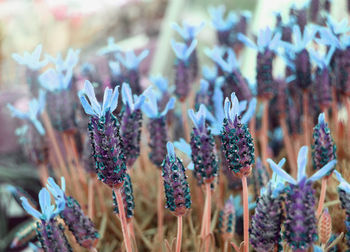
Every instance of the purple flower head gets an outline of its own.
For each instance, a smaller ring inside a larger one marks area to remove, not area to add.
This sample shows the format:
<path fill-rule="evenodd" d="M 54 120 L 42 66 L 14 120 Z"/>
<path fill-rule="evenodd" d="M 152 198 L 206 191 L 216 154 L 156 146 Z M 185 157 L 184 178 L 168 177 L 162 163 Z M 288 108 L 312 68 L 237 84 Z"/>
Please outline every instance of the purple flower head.
<path fill-rule="evenodd" d="M 25 211 L 31 215 L 35 218 L 40 220 L 40 222 L 37 222 L 37 229 L 36 229 L 39 240 L 44 251 L 72 251 L 70 246 L 64 233 L 64 228 L 62 224 L 58 224 L 55 217 L 65 208 L 65 203 L 61 201 L 58 205 L 51 205 L 51 199 L 49 191 L 45 188 L 42 188 L 39 193 L 39 201 L 41 212 L 33 208 L 25 197 L 21 197 L 22 205 Z"/>
<path fill-rule="evenodd" d="M 18 55 L 20 54 L 14 53 L 12 54 L 12 58 L 19 64 L 27 66 L 30 69 L 34 71 L 36 71 L 47 65 L 48 61 L 46 59 L 42 61 L 40 61 L 40 58 L 42 49 L 42 45 L 40 44 L 36 46 L 36 47 L 32 53 L 24 52 L 24 55 L 22 56 Z"/>
<path fill-rule="evenodd" d="M 224 208 L 220 211 L 219 215 L 218 224 L 218 228 L 220 233 L 223 237 L 224 240 L 231 240 L 233 237 L 235 232 L 236 218 L 236 213 L 234 203 L 234 199 L 232 195 L 230 195 L 229 199 L 225 201 Z"/>
<path fill-rule="evenodd" d="M 228 169 L 236 176 L 240 178 L 244 176 L 249 176 L 251 172 L 251 166 L 254 162 L 254 145 L 249 131 L 246 125 L 241 122 L 240 112 L 240 108 L 238 100 L 233 92 L 231 96 L 231 101 L 226 97 L 225 102 L 224 109 L 225 117 L 223 121 L 223 127 L 221 133 L 222 150 L 225 156 L 228 165 Z"/>
<path fill-rule="evenodd" d="M 120 47 L 116 44 L 114 39 L 113 37 L 109 37 L 107 40 L 107 45 L 99 50 L 98 53 L 100 55 L 110 55 L 112 54 L 120 51 Z"/>
<path fill-rule="evenodd" d="M 308 178 L 306 174 L 307 156 L 308 150 L 307 146 L 302 146 L 299 152 L 297 161 L 298 165 L 298 171 L 297 180 L 294 179 L 270 159 L 267 160 L 274 172 L 282 179 L 289 183 L 289 185 L 286 189 L 287 194 L 286 201 L 286 216 L 284 237 L 293 250 L 300 249 L 306 249 L 311 246 L 313 242 L 317 239 L 317 223 L 314 209 L 315 205 L 314 191 L 312 187 L 312 183 L 326 175 L 331 170 L 332 170 L 337 161 L 333 160 L 328 163 L 310 177 Z"/>
<path fill-rule="evenodd" d="M 275 172 L 272 178 L 266 188 L 263 188 L 260 196 L 257 201 L 255 212 L 252 218 L 252 222 L 250 230 L 250 241 L 255 250 L 259 252 L 273 250 L 274 246 L 278 244 L 281 240 L 280 230 L 283 218 L 283 212 L 282 205 L 283 197 L 281 194 L 285 188 L 283 179 L 279 179 Z M 282 167 L 285 161 L 283 158 L 277 166 Z"/>
<path fill-rule="evenodd" d="M 177 32 L 185 41 L 187 43 L 191 43 L 202 29 L 204 28 L 205 24 L 205 22 L 202 22 L 198 25 L 191 25 L 188 23 L 184 21 L 182 23 L 182 27 L 180 27 L 177 23 L 173 23 L 171 24 L 171 28 Z"/>
<path fill-rule="evenodd" d="M 317 23 L 318 21 L 320 9 L 321 5 L 320 7 L 320 0 L 311 0 L 310 3 L 309 8 L 310 14 L 310 18 L 313 23 Z"/>
<path fill-rule="evenodd" d="M 116 54 L 116 57 L 125 68 L 129 70 L 136 70 L 138 69 L 140 64 L 149 54 L 149 50 L 144 50 L 138 55 L 136 55 L 134 51 L 130 50 L 132 51 L 127 51 L 124 55 L 124 56 L 120 53 Z"/>
<path fill-rule="evenodd" d="M 118 89 L 118 85 L 113 91 L 108 88 L 105 89 L 102 107 L 98 101 L 97 101 L 92 84 L 88 81 L 85 81 L 84 90 L 79 91 L 78 95 L 85 111 L 90 117 L 89 129 L 92 148 L 93 148 L 93 155 L 95 159 L 98 178 L 103 182 L 112 187 L 121 187 L 124 181 L 126 169 L 125 158 L 123 144 L 120 134 L 120 126 L 118 120 L 112 113 L 117 107 L 119 94 Z"/>
<path fill-rule="evenodd" d="M 65 206 L 60 213 L 60 216 L 64 221 L 81 247 L 90 248 L 94 246 L 99 236 L 97 231 L 95 228 L 93 223 L 89 217 L 85 215 L 81 208 L 79 204 L 73 197 L 65 195 L 65 181 L 64 177 L 61 177 L 61 187 L 57 185 L 53 178 L 49 177 L 48 180 L 47 187 L 48 189 L 54 197 L 57 205 L 64 204 L 65 202 Z"/>
<path fill-rule="evenodd" d="M 199 110 L 196 114 L 192 109 L 188 110 L 189 117 L 190 117 L 194 125 L 193 131 L 191 134 L 191 142 L 190 140 L 192 161 L 194 164 L 194 174 L 199 184 L 207 183 L 211 183 L 217 176 L 218 168 L 218 162 L 216 153 L 216 149 L 215 140 L 212 134 L 210 129 L 207 128 L 205 124 L 206 116 L 206 111 L 205 105 L 201 104 Z"/>
<path fill-rule="evenodd" d="M 141 107 L 146 98 L 146 94 L 142 94 L 139 96 L 134 95 L 134 97 L 132 96 L 132 92 L 130 87 L 127 83 L 123 83 L 121 92 L 122 94 L 122 100 L 124 104 L 120 117 L 121 123 L 120 133 L 122 138 L 124 147 L 124 151 L 126 158 L 127 167 L 131 168 L 140 153 L 140 143 L 142 120 L 142 116 Z M 149 89 L 144 92 L 144 93 L 148 93 Z"/>
<path fill-rule="evenodd" d="M 148 92 L 146 101 L 142 104 L 142 110 L 150 119 L 148 126 L 149 131 L 150 135 L 150 140 L 149 144 L 151 151 L 149 154 L 150 160 L 158 167 L 160 166 L 166 154 L 166 144 L 168 140 L 166 120 L 166 116 L 169 110 L 174 109 L 175 98 L 170 98 L 162 112 L 159 112 L 159 106 L 157 101 L 156 94 L 152 91 Z"/>
<path fill-rule="evenodd" d="M 190 193 L 189 186 L 187 182 L 187 177 L 185 173 L 185 169 L 180 159 L 176 157 L 174 147 L 172 143 L 168 141 L 167 146 L 167 154 L 162 164 L 162 174 L 164 181 L 164 185 L 166 200 L 166 206 L 174 215 L 178 216 L 182 216 L 186 214 L 188 210 L 191 206 L 191 198 Z"/>
<path fill-rule="evenodd" d="M 265 186 L 266 186 L 269 180 L 269 174 L 266 168 L 263 164 L 260 158 L 257 158 L 255 168 L 252 173 L 252 178 L 251 182 L 253 183 L 254 192 L 257 198 L 260 194 L 260 190 Z"/>
<path fill-rule="evenodd" d="M 45 135 L 45 130 L 39 118 L 43 112 L 45 108 L 45 102 L 46 104 L 45 97 L 45 92 L 42 90 L 40 90 L 38 99 L 32 99 L 29 103 L 29 107 L 27 112 L 23 112 L 15 108 L 10 104 L 7 104 L 7 108 L 11 111 L 11 116 L 19 118 L 31 122 L 39 133 L 41 135 Z"/>
<path fill-rule="evenodd" d="M 314 143 L 312 147 L 313 152 L 312 153 L 314 169 L 316 170 L 322 167 L 330 161 L 336 159 L 336 146 L 334 142 L 330 133 L 330 130 L 327 123 L 325 121 L 325 117 L 324 113 L 321 113 L 318 118 L 318 123 L 314 128 L 313 135 Z"/>
<path fill-rule="evenodd" d="M 131 221 L 132 216 L 133 218 L 134 212 L 135 204 L 134 200 L 132 183 L 129 174 L 127 174 L 125 180 L 125 182 L 121 190 L 123 201 L 124 206 L 126 215 L 127 221 Z M 113 193 L 113 198 L 114 210 L 119 216 L 119 210 L 118 205 L 114 191 L 112 191 Z"/>

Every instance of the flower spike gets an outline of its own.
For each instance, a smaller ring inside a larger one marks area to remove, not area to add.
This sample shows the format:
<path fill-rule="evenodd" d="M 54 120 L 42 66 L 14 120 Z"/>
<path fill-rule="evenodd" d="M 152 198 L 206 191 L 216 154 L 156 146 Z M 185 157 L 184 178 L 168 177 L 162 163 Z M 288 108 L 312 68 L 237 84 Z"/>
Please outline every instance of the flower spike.
<path fill-rule="evenodd" d="M 133 50 L 126 52 L 123 57 L 121 53 L 118 53 L 116 56 L 119 61 L 129 70 L 137 70 L 140 64 L 149 54 L 149 50 L 143 50 L 137 57 L 135 53 Z"/>
<path fill-rule="evenodd" d="M 205 24 L 205 22 L 202 22 L 198 25 L 197 26 L 188 24 L 187 22 L 183 21 L 182 23 L 182 27 L 180 27 L 177 23 L 173 23 L 171 24 L 171 28 L 179 33 L 179 34 L 186 42 L 188 41 L 192 41 L 200 31 L 204 28 Z"/>

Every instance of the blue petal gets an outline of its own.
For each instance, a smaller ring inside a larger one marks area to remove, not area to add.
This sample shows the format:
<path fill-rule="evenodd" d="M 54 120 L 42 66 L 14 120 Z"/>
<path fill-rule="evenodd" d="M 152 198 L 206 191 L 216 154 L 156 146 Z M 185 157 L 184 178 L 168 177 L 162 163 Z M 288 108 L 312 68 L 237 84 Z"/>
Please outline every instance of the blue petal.
<path fill-rule="evenodd" d="M 167 143 L 167 150 L 168 156 L 172 158 L 176 158 L 174 146 L 170 141 L 168 142 Z"/>
<path fill-rule="evenodd" d="M 179 139 L 181 140 L 174 142 L 174 146 L 179 150 L 184 153 L 190 158 L 191 158 L 191 154 L 192 152 L 190 144 L 189 144 L 182 138 Z"/>
<path fill-rule="evenodd" d="M 199 93 L 205 94 L 206 93 L 207 93 L 209 86 L 209 82 L 207 80 L 201 79 L 200 82 L 200 88 Z"/>
<path fill-rule="evenodd" d="M 35 119 L 31 119 L 31 120 L 35 127 L 38 131 L 40 135 L 45 135 L 45 130 L 42 124 L 39 120 Z"/>
<path fill-rule="evenodd" d="M 91 106 L 91 107 L 98 115 L 101 114 L 101 107 L 98 101 L 97 101 L 93 86 L 89 80 L 85 80 L 84 87 L 84 89 L 83 89 L 85 93 L 89 99 Z"/>
<path fill-rule="evenodd" d="M 174 107 L 175 102 L 175 98 L 173 97 L 171 97 L 166 105 L 165 110 L 164 108 L 163 112 L 161 112 L 160 116 L 165 116 L 169 110 L 173 109 Z"/>
<path fill-rule="evenodd" d="M 130 87 L 129 84 L 128 84 L 124 82 L 122 85 L 122 100 L 124 104 L 129 106 L 133 112 L 134 103 L 133 102 L 132 92 Z"/>
<path fill-rule="evenodd" d="M 322 252 L 323 250 L 320 246 L 314 245 L 313 246 L 313 251 L 316 252 Z"/>
<path fill-rule="evenodd" d="M 78 96 L 85 112 L 87 114 L 93 116 L 98 116 L 99 114 L 94 111 L 91 106 L 86 99 L 84 93 L 81 91 L 79 91 L 78 94 Z"/>
<path fill-rule="evenodd" d="M 47 89 L 51 91 L 53 91 L 60 88 L 60 83 L 58 74 L 53 68 L 49 69 L 39 76 L 39 81 L 42 86 Z"/>
<path fill-rule="evenodd" d="M 20 111 L 15 108 L 10 104 L 7 104 L 7 107 L 10 111 L 12 116 L 15 117 L 22 119 L 28 119 L 28 117 L 27 113 L 24 113 Z"/>
<path fill-rule="evenodd" d="M 248 108 L 246 112 L 242 117 L 241 122 L 244 124 L 248 123 L 253 116 L 254 116 L 256 109 L 257 104 L 257 100 L 256 98 L 252 98 L 250 102 L 249 101 L 249 105 Z"/>
<path fill-rule="evenodd" d="M 20 198 L 22 202 L 22 206 L 27 213 L 38 219 L 41 219 L 42 215 L 39 211 L 35 209 L 30 205 L 28 201 L 25 197 L 22 197 Z"/>
<path fill-rule="evenodd" d="M 111 112 L 112 112 L 117 108 L 118 104 L 119 90 L 118 91 L 119 87 L 120 86 L 116 86 L 113 91 L 112 95 L 110 99 L 110 102 L 109 107 Z"/>
<path fill-rule="evenodd" d="M 190 162 L 187 167 L 188 170 L 194 170 L 194 163 L 192 162 Z"/>
<path fill-rule="evenodd" d="M 171 28 L 179 33 L 180 36 L 185 40 L 189 39 L 188 36 L 187 32 L 183 30 L 185 29 L 183 28 L 181 28 L 178 24 L 174 22 L 174 23 L 171 24 Z"/>
<path fill-rule="evenodd" d="M 271 159 L 267 159 L 267 161 L 269 164 L 272 170 L 279 176 L 288 182 L 292 184 L 297 184 L 297 180 L 296 182 L 294 178 L 293 178 L 286 172 L 280 167 L 272 160 Z"/>
<path fill-rule="evenodd" d="M 159 90 L 164 93 L 165 92 L 167 91 L 168 85 L 168 80 L 166 78 L 159 76 L 155 77 L 151 77 L 150 79 L 152 83 L 156 85 Z"/>
<path fill-rule="evenodd" d="M 308 180 L 313 181 L 313 182 L 320 179 L 326 175 L 333 169 L 337 162 L 337 160 L 333 160 L 329 162 L 319 170 L 311 176 Z"/>
<path fill-rule="evenodd" d="M 320 113 L 318 119 L 318 124 L 322 124 L 325 123 L 325 114 L 324 113 Z"/>
<path fill-rule="evenodd" d="M 47 220 L 51 218 L 53 211 L 51 210 L 53 210 L 51 206 L 51 199 L 50 194 L 46 188 L 42 188 L 39 192 L 39 203 L 43 216 L 43 218 Z"/>
<path fill-rule="evenodd" d="M 198 43 L 198 42 L 195 38 L 190 45 L 186 50 L 185 55 L 185 59 L 187 60 L 195 49 Z"/>
<path fill-rule="evenodd" d="M 302 180 L 305 176 L 306 178 L 306 169 L 307 163 L 308 147 L 306 146 L 302 146 L 299 151 L 297 161 L 298 167 L 298 171 L 297 180 L 298 182 Z"/>
<path fill-rule="evenodd" d="M 241 113 L 246 109 L 247 105 L 247 100 L 242 100 L 244 101 L 240 101 L 239 104 L 239 113 Z"/>
<path fill-rule="evenodd" d="M 217 68 L 215 67 L 211 68 L 213 69 L 208 68 L 210 67 L 204 66 L 202 68 L 202 73 L 204 78 L 209 81 L 214 80 L 216 79 L 217 75 Z"/>

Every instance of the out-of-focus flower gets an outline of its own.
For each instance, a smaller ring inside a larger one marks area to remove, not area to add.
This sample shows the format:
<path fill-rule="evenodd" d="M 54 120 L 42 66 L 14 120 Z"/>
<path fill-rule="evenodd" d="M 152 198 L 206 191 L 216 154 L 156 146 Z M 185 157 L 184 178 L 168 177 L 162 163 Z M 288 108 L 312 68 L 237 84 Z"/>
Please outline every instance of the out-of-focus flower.
<path fill-rule="evenodd" d="M 42 49 L 42 45 L 40 43 L 34 50 L 32 53 L 26 52 L 25 51 L 23 56 L 18 55 L 20 54 L 14 53 L 12 54 L 12 58 L 18 63 L 26 66 L 32 70 L 36 71 L 40 69 L 45 66 L 48 62 L 46 59 L 42 61 L 40 61 L 40 58 Z"/>

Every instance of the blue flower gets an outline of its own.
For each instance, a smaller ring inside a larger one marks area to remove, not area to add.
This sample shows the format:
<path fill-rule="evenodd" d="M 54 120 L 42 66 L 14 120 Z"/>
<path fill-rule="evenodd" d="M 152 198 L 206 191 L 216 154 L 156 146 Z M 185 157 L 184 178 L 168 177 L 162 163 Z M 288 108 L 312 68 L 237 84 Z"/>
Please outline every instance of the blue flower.
<path fill-rule="evenodd" d="M 316 51 L 310 50 L 309 52 L 312 60 L 316 63 L 319 68 L 323 69 L 328 67 L 332 58 L 333 54 L 334 53 L 336 48 L 335 46 L 331 46 L 326 55 L 322 56 L 315 52 Z"/>
<path fill-rule="evenodd" d="M 39 203 L 41 210 L 41 212 L 40 212 L 32 207 L 29 203 L 27 199 L 28 198 L 22 197 L 20 198 L 22 202 L 22 205 L 25 211 L 29 214 L 38 219 L 45 220 L 49 220 L 53 218 L 59 214 L 63 209 L 64 211 L 65 204 L 61 204 L 56 206 L 55 205 L 51 205 L 51 197 L 49 192 L 46 188 L 42 188 L 39 193 Z"/>
<path fill-rule="evenodd" d="M 192 149 L 191 148 L 190 144 L 186 142 L 187 141 L 182 138 L 180 138 L 179 141 L 174 141 L 174 146 L 179 150 L 182 152 L 191 160 Z M 192 161 L 188 164 L 187 169 L 190 170 L 194 170 L 194 163 Z"/>
<path fill-rule="evenodd" d="M 277 198 L 282 191 L 284 190 L 285 186 L 285 180 L 282 178 L 278 176 L 276 172 L 274 172 L 268 184 L 265 188 L 262 188 L 260 194 L 262 195 L 266 193 L 267 192 L 267 188 L 269 185 L 272 191 L 272 196 L 273 198 Z M 286 160 L 284 157 L 277 165 L 281 170 Z"/>
<path fill-rule="evenodd" d="M 55 67 L 57 72 L 70 71 L 76 66 L 79 60 L 79 58 L 80 50 L 75 50 L 71 48 L 70 48 L 67 53 L 65 60 L 63 60 L 62 56 L 59 52 L 55 58 L 50 55 L 46 54 L 46 58 L 50 61 L 55 64 Z"/>
<path fill-rule="evenodd" d="M 42 49 L 42 45 L 40 43 L 34 50 L 32 53 L 26 52 L 25 51 L 23 56 L 21 56 L 18 54 L 14 53 L 12 54 L 12 58 L 18 63 L 22 65 L 25 65 L 32 70 L 38 70 L 47 64 L 48 62 L 46 59 L 42 61 L 40 61 L 40 58 Z"/>
<path fill-rule="evenodd" d="M 137 57 L 133 50 L 132 50 L 125 53 L 123 57 L 121 53 L 117 53 L 116 56 L 116 58 L 129 70 L 137 70 L 139 66 L 140 63 L 148 56 L 149 52 L 149 50 L 143 50 Z"/>
<path fill-rule="evenodd" d="M 235 195 L 233 199 L 234 207 L 236 211 L 236 216 L 239 217 L 243 215 L 243 205 L 241 201 L 241 196 L 239 195 Z M 256 207 L 256 203 L 251 201 L 253 200 L 253 199 L 251 195 L 249 195 L 248 200 L 248 209 L 251 210 L 255 208 Z"/>
<path fill-rule="evenodd" d="M 120 51 L 120 47 L 116 44 L 114 39 L 113 37 L 109 37 L 107 40 L 107 46 L 104 47 L 99 50 L 98 53 L 100 55 L 104 55 L 117 52 Z"/>
<path fill-rule="evenodd" d="M 41 89 L 39 92 L 39 98 L 37 99 L 32 99 L 29 103 L 29 108 L 27 112 L 24 112 L 20 111 L 12 106 L 11 104 L 7 104 L 8 109 L 10 110 L 13 117 L 16 117 L 22 119 L 31 121 L 35 127 L 41 135 L 45 135 L 45 130 L 42 124 L 39 120 L 38 117 L 43 113 L 45 106 L 45 92 Z"/>
<path fill-rule="evenodd" d="M 224 105 L 224 110 L 225 118 L 232 122 L 234 121 L 235 117 L 240 115 L 246 108 L 247 102 L 245 101 L 239 102 L 234 92 L 231 95 L 231 102 L 228 97 L 226 97 Z M 256 100 L 254 97 L 250 102 L 249 107 L 246 113 L 242 116 L 241 123 L 245 124 L 246 123 L 248 122 L 255 112 L 256 106 Z"/>
<path fill-rule="evenodd" d="M 159 118 L 165 116 L 169 110 L 174 108 L 175 100 L 175 98 L 174 97 L 170 98 L 163 111 L 161 112 L 159 112 L 157 101 L 157 98 L 155 93 L 153 90 L 149 90 L 151 91 L 147 92 L 147 98 L 145 102 L 143 103 L 142 107 L 142 111 L 150 118 Z"/>
<path fill-rule="evenodd" d="M 350 185 L 342 176 L 339 172 L 335 170 L 334 172 L 336 176 L 337 180 L 341 183 L 338 186 L 339 188 L 343 190 L 347 193 L 350 193 Z"/>
<path fill-rule="evenodd" d="M 160 93 L 164 93 L 167 92 L 169 88 L 168 87 L 168 80 L 165 78 L 161 76 L 154 76 L 150 77 L 151 82 L 162 92 Z"/>
<path fill-rule="evenodd" d="M 198 43 L 198 41 L 197 40 L 193 40 L 191 44 L 188 47 L 185 43 L 177 42 L 174 40 L 171 41 L 172 48 L 177 58 L 183 61 L 187 61 L 192 53 L 195 49 Z"/>
<path fill-rule="evenodd" d="M 217 7 L 209 7 L 209 9 L 208 10 L 212 20 L 213 25 L 217 31 L 226 31 L 231 29 L 237 22 L 237 17 L 233 12 L 229 12 L 229 13 L 227 17 L 225 21 L 224 17 L 223 17 L 226 10 L 225 6 L 221 5 Z"/>
<path fill-rule="evenodd" d="M 207 67 L 209 66 L 203 66 L 202 68 L 202 72 L 203 76 L 206 80 L 211 81 L 215 80 L 217 77 L 217 67 L 215 66 L 212 68 Z"/>
<path fill-rule="evenodd" d="M 73 69 L 68 69 L 65 74 L 52 68 L 50 69 L 49 69 L 39 76 L 39 81 L 42 86 L 46 89 L 53 92 L 54 91 L 58 91 L 66 89 L 68 89 L 70 86 L 73 75 Z"/>
<path fill-rule="evenodd" d="M 112 113 L 116 108 L 118 104 L 118 100 L 119 92 L 118 90 L 119 86 L 116 86 L 113 90 L 107 87 L 104 92 L 104 94 L 102 106 L 100 104 L 97 100 L 95 94 L 94 89 L 90 81 L 86 80 L 84 84 L 84 88 L 78 92 L 78 96 L 84 109 L 85 113 L 91 116 L 95 116 L 100 118 L 106 114 L 108 112 Z M 89 100 L 89 103 L 88 101 L 85 96 L 87 96 Z"/>
<path fill-rule="evenodd" d="M 291 44 L 287 42 L 283 42 L 279 43 L 287 50 L 290 50 L 289 54 L 290 53 L 297 53 L 305 49 L 309 43 L 313 40 L 317 32 L 317 30 L 315 26 L 310 26 L 310 25 L 305 27 L 303 34 L 302 34 L 299 26 L 295 25 L 293 28 L 293 34 L 294 42 L 295 43 Z"/>
<path fill-rule="evenodd" d="M 134 110 L 140 109 L 145 100 L 147 96 L 147 93 L 150 92 L 150 87 L 143 92 L 144 93 L 139 96 L 135 95 L 133 97 L 132 92 L 132 91 L 129 84 L 123 82 L 121 91 L 122 95 L 122 99 L 123 103 L 131 109 L 131 112 L 136 111 Z"/>
<path fill-rule="evenodd" d="M 217 48 L 219 47 L 213 47 L 215 48 L 211 51 L 208 51 L 207 49 L 206 53 L 214 62 L 220 66 L 222 70 L 228 73 L 230 73 L 239 68 L 239 64 L 237 60 L 236 56 L 234 52 L 231 48 L 229 48 L 226 50 L 227 56 L 224 57 L 223 49 Z"/>
<path fill-rule="evenodd" d="M 243 43 L 249 47 L 256 50 L 261 53 L 262 53 L 267 50 L 276 51 L 279 45 L 280 45 L 281 33 L 277 33 L 273 36 L 273 31 L 268 27 L 264 28 L 266 29 L 261 29 L 259 32 L 257 39 L 257 43 L 256 44 L 243 34 L 238 34 L 238 40 L 239 40 Z"/>
<path fill-rule="evenodd" d="M 121 68 L 119 62 L 115 61 L 109 61 L 108 63 L 113 75 L 116 76 L 120 76 L 122 73 Z"/>
<path fill-rule="evenodd" d="M 273 160 L 269 159 L 267 161 L 270 165 L 271 169 L 280 177 L 289 183 L 296 185 L 304 179 L 307 177 L 307 181 L 311 181 L 313 182 L 320 179 L 326 175 L 330 171 L 331 171 L 338 161 L 334 160 L 333 160 L 329 162 L 319 170 L 310 177 L 308 179 L 306 173 L 306 172 L 308 150 L 308 146 L 302 146 L 299 151 L 297 162 L 298 166 L 298 170 L 297 181 L 293 178 L 274 162 Z"/>
<path fill-rule="evenodd" d="M 199 129 L 203 129 L 205 126 L 206 115 L 206 111 L 208 111 L 205 106 L 206 105 L 201 104 L 199 109 L 197 113 L 195 113 L 193 109 L 189 109 L 188 112 L 188 114 L 190 118 L 193 122 L 194 126 Z"/>
<path fill-rule="evenodd" d="M 176 23 L 172 23 L 171 25 L 172 29 L 173 29 L 178 32 L 181 37 L 187 42 L 188 41 L 192 41 L 200 31 L 204 28 L 205 24 L 205 22 L 202 22 L 198 25 L 197 26 L 188 24 L 187 22 L 183 21 L 182 23 L 182 27 L 181 27 Z"/>
<path fill-rule="evenodd" d="M 327 15 L 327 19 L 326 23 L 327 25 L 330 29 L 335 35 L 339 35 L 347 33 L 350 29 L 348 26 L 348 20 L 349 19 L 345 18 L 338 22 L 337 20 L 333 19 L 331 15 Z"/>
<path fill-rule="evenodd" d="M 66 186 L 64 177 L 61 177 L 61 187 L 57 185 L 53 178 L 51 177 L 48 178 L 47 189 L 50 191 L 54 198 L 57 206 L 59 207 L 57 208 L 64 209 L 65 207 L 65 197 L 66 199 L 65 192 L 65 188 Z"/>

